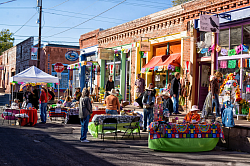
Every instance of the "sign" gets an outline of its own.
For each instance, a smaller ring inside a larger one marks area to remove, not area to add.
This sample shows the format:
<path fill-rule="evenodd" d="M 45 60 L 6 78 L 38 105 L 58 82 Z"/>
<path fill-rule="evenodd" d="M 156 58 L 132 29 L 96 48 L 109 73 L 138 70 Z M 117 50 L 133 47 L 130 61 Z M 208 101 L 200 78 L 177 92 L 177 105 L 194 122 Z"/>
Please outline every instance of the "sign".
<path fill-rule="evenodd" d="M 99 59 L 108 60 L 113 60 L 114 58 L 114 50 L 108 49 L 110 50 L 106 49 L 101 49 L 98 56 Z"/>
<path fill-rule="evenodd" d="M 149 42 L 140 42 L 140 51 L 145 51 L 150 52 L 150 47 L 151 43 Z"/>
<path fill-rule="evenodd" d="M 54 66 L 54 70 L 58 73 L 60 73 L 64 71 L 64 65 L 61 63 L 56 63 Z"/>
<path fill-rule="evenodd" d="M 200 29 L 199 29 L 200 31 L 211 32 L 219 33 L 219 18 L 217 16 L 207 15 L 201 15 L 200 18 Z"/>
<path fill-rule="evenodd" d="M 4 65 L 0 65 L 0 70 L 4 70 Z"/>
<path fill-rule="evenodd" d="M 61 73 L 57 73 L 58 80 L 59 79 L 61 79 Z"/>
<path fill-rule="evenodd" d="M 78 53 L 75 51 L 71 51 L 73 50 L 66 52 L 65 57 L 68 61 L 76 61 L 79 57 Z"/>
<path fill-rule="evenodd" d="M 110 65 L 110 75 L 113 75 L 113 66 L 115 65 Z"/>
<path fill-rule="evenodd" d="M 36 47 L 32 47 L 31 50 L 31 60 L 37 60 L 37 52 L 38 48 Z"/>
<path fill-rule="evenodd" d="M 187 61 L 185 63 L 185 69 L 188 73 L 190 69 L 190 63 L 191 62 Z"/>

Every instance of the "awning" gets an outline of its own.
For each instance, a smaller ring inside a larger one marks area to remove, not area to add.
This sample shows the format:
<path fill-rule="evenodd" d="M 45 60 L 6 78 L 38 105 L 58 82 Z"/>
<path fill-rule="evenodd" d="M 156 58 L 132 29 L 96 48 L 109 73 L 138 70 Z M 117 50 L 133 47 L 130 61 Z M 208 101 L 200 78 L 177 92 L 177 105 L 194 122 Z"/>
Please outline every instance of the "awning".
<path fill-rule="evenodd" d="M 175 53 L 177 54 L 170 54 L 170 55 L 164 62 L 156 64 L 158 65 L 156 66 L 168 66 L 169 64 L 172 65 L 176 66 L 180 66 L 180 64 L 181 54 L 179 53 Z"/>
<path fill-rule="evenodd" d="M 162 63 L 167 59 L 167 55 L 163 55 L 165 56 L 154 56 L 147 64 L 142 67 L 145 68 L 149 68 L 157 66 L 160 66 L 157 64 Z"/>

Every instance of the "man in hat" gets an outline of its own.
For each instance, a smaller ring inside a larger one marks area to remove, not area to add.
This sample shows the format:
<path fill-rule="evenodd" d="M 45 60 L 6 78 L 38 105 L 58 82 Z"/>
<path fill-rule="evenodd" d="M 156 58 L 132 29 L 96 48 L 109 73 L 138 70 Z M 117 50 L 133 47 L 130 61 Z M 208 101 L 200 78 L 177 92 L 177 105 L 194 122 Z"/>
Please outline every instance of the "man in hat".
<path fill-rule="evenodd" d="M 173 112 L 173 103 L 170 97 L 170 94 L 168 92 L 164 92 L 162 93 L 163 103 L 163 110 L 168 109 L 170 114 L 170 116 Z"/>
<path fill-rule="evenodd" d="M 110 95 L 105 98 L 104 104 L 106 104 L 106 113 L 109 114 L 114 115 L 118 114 L 117 111 L 117 109 L 120 113 L 120 103 L 118 98 L 117 95 L 116 97 L 117 93 L 115 89 L 112 89 L 109 93 Z"/>
<path fill-rule="evenodd" d="M 194 122 L 192 121 L 198 122 L 200 119 L 200 115 L 196 112 L 199 111 L 198 106 L 194 105 L 193 105 L 189 112 L 185 117 L 184 120 L 187 122 Z"/>
<path fill-rule="evenodd" d="M 211 89 L 213 101 L 212 99 L 212 113 L 214 109 L 215 106 L 216 108 L 216 118 L 220 117 L 219 104 L 219 88 L 220 90 L 219 84 L 222 80 L 222 75 L 223 77 L 222 73 L 218 72 L 216 72 L 214 76 L 215 76 L 215 78 L 211 80 L 210 85 L 211 83 Z"/>
<path fill-rule="evenodd" d="M 80 89 L 82 88 L 79 87 L 75 88 L 76 90 L 74 94 L 74 97 L 76 101 L 79 101 L 81 97 L 82 93 L 81 94 Z"/>
<path fill-rule="evenodd" d="M 173 96 L 174 103 L 173 104 L 173 110 L 175 114 L 180 114 L 178 110 L 179 104 L 179 95 L 181 90 L 180 79 L 180 74 L 181 73 L 177 72 L 176 71 L 175 76 L 172 80 L 171 83 L 171 88 L 170 95 Z"/>
<path fill-rule="evenodd" d="M 144 119 L 144 123 L 143 132 L 146 132 L 147 128 L 147 119 L 149 119 L 149 125 L 153 120 L 153 108 L 155 100 L 155 90 L 153 89 L 153 85 L 151 82 L 149 86 L 146 90 L 143 97 L 142 101 L 143 105 Z"/>

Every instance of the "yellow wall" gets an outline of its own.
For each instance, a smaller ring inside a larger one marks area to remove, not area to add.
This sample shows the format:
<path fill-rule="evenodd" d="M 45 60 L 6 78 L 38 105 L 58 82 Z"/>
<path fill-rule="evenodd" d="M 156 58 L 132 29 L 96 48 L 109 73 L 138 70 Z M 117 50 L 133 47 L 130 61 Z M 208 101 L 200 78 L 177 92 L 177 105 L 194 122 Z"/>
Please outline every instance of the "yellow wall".
<path fill-rule="evenodd" d="M 149 83 L 152 83 L 152 79 L 153 79 L 152 73 L 147 73 L 146 76 L 146 87 L 148 87 Z M 152 59 L 153 55 L 153 45 L 151 45 L 150 50 L 152 51 L 148 52 L 148 56 L 146 60 L 146 64 Z"/>

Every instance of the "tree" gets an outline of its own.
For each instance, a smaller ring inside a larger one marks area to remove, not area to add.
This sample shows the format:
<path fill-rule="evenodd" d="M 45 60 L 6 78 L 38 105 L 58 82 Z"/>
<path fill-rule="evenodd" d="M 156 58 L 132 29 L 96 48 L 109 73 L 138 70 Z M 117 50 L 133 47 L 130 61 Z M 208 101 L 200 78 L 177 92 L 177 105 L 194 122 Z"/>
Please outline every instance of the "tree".
<path fill-rule="evenodd" d="M 171 3 L 172 1 L 172 6 L 176 6 L 184 3 L 189 1 L 191 0 L 172 0 Z"/>
<path fill-rule="evenodd" d="M 11 33 L 9 29 L 3 29 L 0 33 L 0 55 L 6 50 L 12 47 L 13 47 L 14 40 L 13 33 Z"/>

